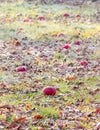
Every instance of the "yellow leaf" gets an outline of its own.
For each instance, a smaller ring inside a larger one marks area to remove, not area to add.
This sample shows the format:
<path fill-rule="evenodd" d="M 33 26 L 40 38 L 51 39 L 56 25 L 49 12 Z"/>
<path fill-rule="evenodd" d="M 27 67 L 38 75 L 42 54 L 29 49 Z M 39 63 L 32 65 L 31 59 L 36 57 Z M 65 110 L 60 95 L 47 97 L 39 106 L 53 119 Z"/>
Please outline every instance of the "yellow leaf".
<path fill-rule="evenodd" d="M 51 104 L 55 104 L 55 100 L 51 100 L 50 104 L 51 102 Z"/>
<path fill-rule="evenodd" d="M 73 103 L 70 101 L 65 104 L 68 106 L 72 104 Z"/>

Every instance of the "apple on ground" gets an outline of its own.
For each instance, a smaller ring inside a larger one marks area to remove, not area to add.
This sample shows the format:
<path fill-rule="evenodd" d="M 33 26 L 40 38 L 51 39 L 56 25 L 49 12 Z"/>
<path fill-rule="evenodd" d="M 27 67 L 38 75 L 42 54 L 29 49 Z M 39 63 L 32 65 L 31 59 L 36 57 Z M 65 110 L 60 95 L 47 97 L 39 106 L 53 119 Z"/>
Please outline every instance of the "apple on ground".
<path fill-rule="evenodd" d="M 51 86 L 46 86 L 48 87 L 43 88 L 42 93 L 45 95 L 55 95 L 56 93 L 56 88 Z"/>
<path fill-rule="evenodd" d="M 76 45 L 81 45 L 82 43 L 82 41 L 80 40 L 78 40 L 76 41 L 75 42 Z"/>
<path fill-rule="evenodd" d="M 25 18 L 23 22 L 27 22 L 25 23 L 30 22 L 33 20 L 29 18 Z"/>
<path fill-rule="evenodd" d="M 82 16 L 79 14 L 77 14 L 76 17 L 79 18 Z"/>
<path fill-rule="evenodd" d="M 87 67 L 88 66 L 88 62 L 86 61 L 81 61 L 80 64 L 81 65 L 85 67 Z"/>
<path fill-rule="evenodd" d="M 21 17 L 22 15 L 22 13 L 20 13 L 16 14 L 17 17 Z"/>
<path fill-rule="evenodd" d="M 64 37 L 66 35 L 64 33 L 60 33 L 59 32 L 58 37 Z"/>
<path fill-rule="evenodd" d="M 67 13 L 64 13 L 63 15 L 64 17 L 68 17 L 71 16 Z"/>
<path fill-rule="evenodd" d="M 27 69 L 26 66 L 20 66 L 16 68 L 16 72 L 26 72 Z"/>
<path fill-rule="evenodd" d="M 38 16 L 38 20 L 41 20 L 39 21 L 44 20 L 45 20 L 44 16 Z"/>
<path fill-rule="evenodd" d="M 69 44 L 65 44 L 65 46 L 64 44 L 62 48 L 67 49 L 71 48 L 70 47 L 70 45 Z"/>

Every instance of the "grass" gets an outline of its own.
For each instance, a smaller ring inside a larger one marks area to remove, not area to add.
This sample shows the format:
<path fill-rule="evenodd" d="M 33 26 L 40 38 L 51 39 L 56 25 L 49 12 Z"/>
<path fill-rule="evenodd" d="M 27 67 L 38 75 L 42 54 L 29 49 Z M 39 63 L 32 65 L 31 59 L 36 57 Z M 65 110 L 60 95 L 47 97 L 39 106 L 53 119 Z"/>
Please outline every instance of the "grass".
<path fill-rule="evenodd" d="M 88 8 L 85 10 L 78 7 L 71 7 L 63 5 L 41 6 L 36 6 L 14 5 L 5 5 L 5 9 L 3 4 L 1 4 L 0 9 L 1 15 L 0 17 L 1 19 L 6 16 L 6 22 L 3 22 L 3 27 L 1 23 L 0 25 L 1 35 L 0 39 L 1 38 L 9 39 L 11 37 L 17 37 L 20 41 L 23 36 L 26 36 L 34 40 L 43 40 L 45 39 L 41 37 L 46 37 L 47 34 L 49 40 L 52 40 L 51 35 L 55 33 L 59 34 L 61 32 L 65 33 L 65 34 L 73 36 L 73 35 L 77 35 L 76 28 L 79 30 L 83 31 L 83 33 L 82 35 L 86 38 L 90 36 L 96 37 L 95 34 L 95 33 L 100 31 L 100 27 L 98 23 L 93 23 L 92 26 L 88 20 L 86 21 L 84 17 L 84 19 L 82 23 L 79 19 L 79 21 L 73 21 L 73 18 L 72 21 L 73 22 L 71 25 L 69 17 L 67 21 L 62 18 L 63 13 L 67 12 L 68 13 L 73 17 L 76 14 L 81 14 L 85 17 L 91 17 L 89 18 L 91 19 L 94 12 L 96 12 L 96 8 Z M 34 20 L 32 21 L 34 22 L 28 23 L 23 23 L 23 20 L 30 15 Z M 50 21 L 46 22 L 48 21 L 38 21 L 37 23 L 37 16 L 39 16 L 40 15 L 44 15 L 44 17 Z M 22 34 L 18 35 L 16 35 L 16 32 L 21 28 L 23 28 L 24 29 Z M 20 18 L 19 18 L 15 15 L 19 13 L 22 13 L 22 17 Z M 57 22 L 53 19 L 58 19 L 58 22 L 56 23 Z"/>
<path fill-rule="evenodd" d="M 49 107 L 45 108 L 47 107 L 40 107 L 42 106 L 38 107 L 39 114 L 43 116 L 44 117 L 48 118 L 57 119 L 59 112 L 59 111 L 55 109 L 57 108 Z"/>

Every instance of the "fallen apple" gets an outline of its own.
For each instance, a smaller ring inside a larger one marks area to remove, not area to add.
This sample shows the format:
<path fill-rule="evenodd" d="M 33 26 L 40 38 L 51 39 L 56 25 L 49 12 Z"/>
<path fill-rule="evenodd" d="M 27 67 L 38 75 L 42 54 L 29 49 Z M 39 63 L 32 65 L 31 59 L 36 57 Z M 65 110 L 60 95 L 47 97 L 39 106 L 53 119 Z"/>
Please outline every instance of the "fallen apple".
<path fill-rule="evenodd" d="M 45 20 L 44 16 L 40 16 L 39 15 L 38 20 Z"/>
<path fill-rule="evenodd" d="M 76 43 L 74 44 L 78 45 L 82 44 L 82 41 L 80 40 L 78 40 L 74 42 Z"/>
<path fill-rule="evenodd" d="M 19 13 L 15 15 L 18 17 L 21 17 L 22 15 L 23 14 Z"/>
<path fill-rule="evenodd" d="M 16 68 L 16 72 L 25 72 L 27 70 L 26 66 L 20 66 Z"/>
<path fill-rule="evenodd" d="M 51 86 L 50 86 L 43 88 L 42 93 L 45 95 L 55 95 L 56 93 L 56 88 Z"/>
<path fill-rule="evenodd" d="M 59 32 L 58 37 L 64 37 L 66 35 L 64 33 L 60 33 Z"/>
<path fill-rule="evenodd" d="M 82 16 L 79 14 L 77 14 L 76 17 L 79 18 Z"/>
<path fill-rule="evenodd" d="M 86 61 L 81 61 L 80 64 L 81 65 L 85 67 L 88 66 L 88 62 Z"/>
<path fill-rule="evenodd" d="M 71 48 L 70 47 L 70 45 L 66 44 L 65 45 L 64 44 L 62 48 L 67 49 Z"/>
<path fill-rule="evenodd" d="M 28 18 L 25 18 L 23 22 L 32 22 L 32 19 Z"/>
<path fill-rule="evenodd" d="M 67 13 L 64 13 L 63 15 L 64 17 L 68 17 L 71 16 Z"/>

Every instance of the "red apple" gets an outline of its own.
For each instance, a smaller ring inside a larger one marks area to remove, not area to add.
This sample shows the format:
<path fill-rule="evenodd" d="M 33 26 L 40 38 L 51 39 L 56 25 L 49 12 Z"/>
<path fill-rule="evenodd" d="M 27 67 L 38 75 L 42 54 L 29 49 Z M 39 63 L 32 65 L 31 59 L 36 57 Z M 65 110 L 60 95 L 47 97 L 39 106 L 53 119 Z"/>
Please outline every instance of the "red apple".
<path fill-rule="evenodd" d="M 71 16 L 67 13 L 64 13 L 63 15 L 64 17 L 68 17 Z"/>
<path fill-rule="evenodd" d="M 52 34 L 52 37 L 57 37 L 57 34 Z"/>
<path fill-rule="evenodd" d="M 56 88 L 52 87 L 53 86 L 49 86 L 44 88 L 43 87 L 42 93 L 45 95 L 55 95 L 56 93 Z"/>
<path fill-rule="evenodd" d="M 82 44 L 82 41 L 80 40 L 78 40 L 74 42 L 76 43 L 74 44 L 78 45 Z"/>
<path fill-rule="evenodd" d="M 71 47 L 67 44 L 66 44 L 64 45 L 63 46 L 64 49 L 69 49 Z"/>
<path fill-rule="evenodd" d="M 19 13 L 15 15 L 18 17 L 21 17 L 22 15 L 23 14 Z"/>
<path fill-rule="evenodd" d="M 32 19 L 28 18 L 26 18 L 25 17 L 24 22 L 32 22 Z"/>
<path fill-rule="evenodd" d="M 59 37 L 64 37 L 66 35 L 63 33 L 58 34 Z"/>
<path fill-rule="evenodd" d="M 39 15 L 38 20 L 45 20 L 44 16 L 40 16 Z"/>
<path fill-rule="evenodd" d="M 88 62 L 86 61 L 81 61 L 80 64 L 81 65 L 85 67 L 88 66 Z"/>
<path fill-rule="evenodd" d="M 79 18 L 82 16 L 79 14 L 77 14 L 76 17 Z"/>
<path fill-rule="evenodd" d="M 25 72 L 27 70 L 26 66 L 20 66 L 16 68 L 16 72 Z"/>

